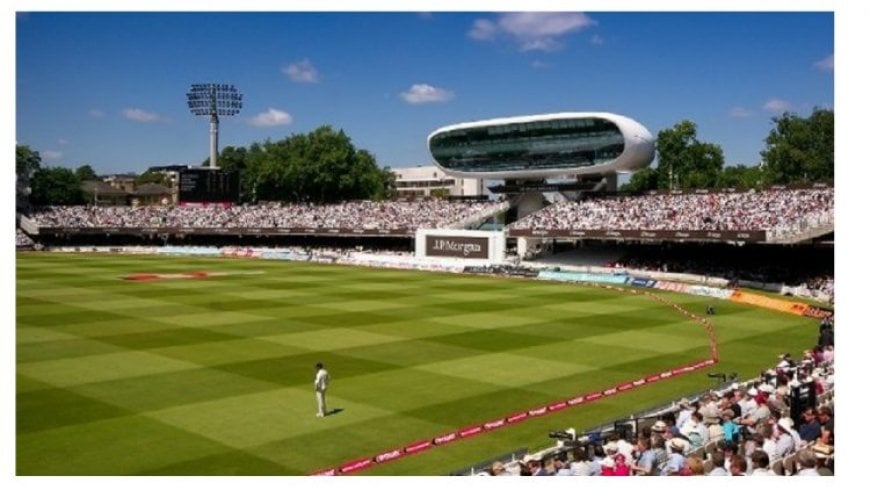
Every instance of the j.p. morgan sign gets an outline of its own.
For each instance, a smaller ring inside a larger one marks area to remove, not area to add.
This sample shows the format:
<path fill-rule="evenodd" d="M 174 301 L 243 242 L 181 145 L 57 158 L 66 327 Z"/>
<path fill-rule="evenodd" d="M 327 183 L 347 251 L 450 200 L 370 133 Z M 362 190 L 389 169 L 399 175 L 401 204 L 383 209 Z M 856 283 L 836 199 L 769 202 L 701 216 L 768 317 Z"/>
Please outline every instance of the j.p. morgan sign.
<path fill-rule="evenodd" d="M 489 254 L 488 245 L 488 239 L 484 237 L 452 236 L 439 236 L 428 235 L 426 238 L 426 255 L 437 257 L 448 257 L 474 259 L 487 259 Z"/>

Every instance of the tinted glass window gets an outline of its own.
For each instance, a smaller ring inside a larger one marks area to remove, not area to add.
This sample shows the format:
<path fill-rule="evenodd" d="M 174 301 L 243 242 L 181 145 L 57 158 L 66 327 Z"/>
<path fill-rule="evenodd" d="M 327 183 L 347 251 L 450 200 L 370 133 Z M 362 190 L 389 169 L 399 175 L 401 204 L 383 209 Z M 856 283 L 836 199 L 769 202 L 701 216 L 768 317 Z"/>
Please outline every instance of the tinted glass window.
<path fill-rule="evenodd" d="M 614 123 L 597 118 L 541 121 L 523 124 L 514 124 L 498 127 L 460 129 L 437 135 L 430 140 L 430 149 L 434 158 L 444 167 L 460 171 L 511 171 L 579 167 L 605 164 L 617 158 L 624 151 L 624 138 Z"/>

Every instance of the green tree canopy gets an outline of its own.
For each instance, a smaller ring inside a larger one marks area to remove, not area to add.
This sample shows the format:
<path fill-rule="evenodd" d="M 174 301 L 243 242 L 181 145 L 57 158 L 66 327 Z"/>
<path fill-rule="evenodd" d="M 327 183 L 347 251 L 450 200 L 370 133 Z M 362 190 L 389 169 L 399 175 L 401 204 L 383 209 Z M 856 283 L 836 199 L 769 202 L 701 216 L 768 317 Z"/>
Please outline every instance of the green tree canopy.
<path fill-rule="evenodd" d="M 36 205 L 75 205 L 85 203 L 81 187 L 81 182 L 77 176 L 72 170 L 62 167 L 49 167 L 47 168 L 40 168 L 35 171 L 31 180 L 31 202 Z"/>
<path fill-rule="evenodd" d="M 620 191 L 635 193 L 657 189 L 659 178 L 657 168 L 647 167 L 633 173 L 629 181 L 620 187 Z"/>
<path fill-rule="evenodd" d="M 368 151 L 356 148 L 343 130 L 335 131 L 331 126 L 322 126 L 309 133 L 292 135 L 282 140 L 253 144 L 249 149 L 225 148 L 221 155 L 220 164 L 222 168 L 242 170 L 242 198 L 265 200 L 323 203 L 359 199 L 382 199 L 390 196 L 395 186 L 391 171 L 379 168 L 373 155 Z"/>
<path fill-rule="evenodd" d="M 716 188 L 758 188 L 763 184 L 761 167 L 757 165 L 750 166 L 740 165 L 724 167 L 718 178 Z"/>
<path fill-rule="evenodd" d="M 136 177 L 135 182 L 136 186 L 151 183 L 169 186 L 170 182 L 168 177 L 164 174 L 160 172 L 154 171 L 146 171 Z"/>
<path fill-rule="evenodd" d="M 97 175 L 91 166 L 86 164 L 78 167 L 75 171 L 75 174 L 81 182 L 99 180 Z"/>
<path fill-rule="evenodd" d="M 662 189 L 675 188 L 706 188 L 713 187 L 724 165 L 724 156 L 720 146 L 714 144 L 702 142 L 697 139 L 697 128 L 695 123 L 685 119 L 672 127 L 660 131 L 657 138 L 658 164 L 658 187 Z"/>
<path fill-rule="evenodd" d="M 41 167 L 41 158 L 38 151 L 32 150 L 28 145 L 16 145 L 16 175 L 26 181 L 31 178 L 36 171 Z"/>
<path fill-rule="evenodd" d="M 785 113 L 781 116 L 773 118 L 774 127 L 766 139 L 766 147 L 761 153 L 765 183 L 771 184 L 786 184 L 796 182 L 814 182 L 834 179 L 834 113 L 830 110 L 816 108 L 809 117 L 803 118 L 793 113 Z"/>

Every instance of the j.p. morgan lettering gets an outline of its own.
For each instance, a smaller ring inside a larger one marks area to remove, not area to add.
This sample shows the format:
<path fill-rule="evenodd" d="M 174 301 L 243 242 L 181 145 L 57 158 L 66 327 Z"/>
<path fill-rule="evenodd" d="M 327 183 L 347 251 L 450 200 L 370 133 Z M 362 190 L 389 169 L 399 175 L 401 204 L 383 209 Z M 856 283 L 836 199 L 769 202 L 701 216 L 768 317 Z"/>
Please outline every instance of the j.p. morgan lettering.
<path fill-rule="evenodd" d="M 426 236 L 426 252 L 427 256 L 453 257 L 477 259 L 484 259 L 488 258 L 488 239 L 481 237 L 441 236 L 430 236 Z"/>

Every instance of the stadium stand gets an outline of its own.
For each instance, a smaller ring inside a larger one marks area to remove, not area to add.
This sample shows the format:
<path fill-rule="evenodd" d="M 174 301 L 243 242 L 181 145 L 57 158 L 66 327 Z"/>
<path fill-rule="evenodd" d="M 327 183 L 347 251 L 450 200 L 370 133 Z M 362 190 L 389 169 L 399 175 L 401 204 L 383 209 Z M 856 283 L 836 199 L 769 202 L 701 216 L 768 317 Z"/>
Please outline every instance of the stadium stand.
<path fill-rule="evenodd" d="M 161 227 L 170 228 L 307 228 L 322 229 L 339 228 L 381 230 L 431 228 L 451 228 L 494 210 L 502 204 L 493 202 L 455 202 L 433 199 L 429 200 L 375 202 L 363 201 L 326 205 L 293 204 L 249 205 L 226 207 L 123 207 L 119 206 L 101 207 L 78 206 L 45 208 L 34 211 L 30 216 L 41 227 L 102 227 L 125 228 Z"/>
<path fill-rule="evenodd" d="M 629 476 L 665 475 L 682 476 L 706 475 L 711 476 L 758 475 L 773 476 L 834 475 L 833 421 L 834 417 L 834 362 L 815 357 L 808 350 L 802 359 L 794 361 L 781 356 L 777 364 L 754 379 L 740 383 L 727 382 L 717 389 L 702 393 L 577 434 L 573 431 L 551 433 L 558 441 L 556 445 L 534 452 L 526 449 L 458 471 L 454 475 L 473 475 L 482 474 L 502 476 L 530 475 L 529 466 L 542 461 L 542 476 L 614 476 L 616 458 L 625 459 L 631 469 Z M 798 432 L 804 423 L 794 419 L 792 414 L 809 411 L 822 417 L 825 435 L 809 440 L 802 439 Z M 746 421 L 758 410 L 766 413 L 751 425 L 739 425 L 733 439 L 722 428 L 730 422 L 735 405 L 742 405 Z M 785 403 L 780 409 L 768 407 L 768 400 L 780 399 Z M 692 415 L 682 424 L 676 424 L 680 413 L 687 410 Z M 561 465 L 551 465 L 549 461 L 562 461 L 562 470 L 548 471 Z M 808 389 L 812 394 L 809 404 L 805 396 Z M 667 470 L 675 465 L 675 471 Z"/>
<path fill-rule="evenodd" d="M 34 247 L 35 243 L 32 238 L 20 229 L 21 228 L 16 228 L 16 249 L 30 249 Z"/>
<path fill-rule="evenodd" d="M 815 189 L 774 189 L 736 193 L 664 194 L 608 198 L 595 197 L 579 202 L 561 202 L 551 205 L 525 217 L 510 226 L 514 230 L 536 229 L 561 230 L 662 230 L 743 231 L 750 230 L 767 231 L 770 237 L 775 239 L 798 235 L 812 229 L 833 224 L 834 188 L 826 187 Z"/>

